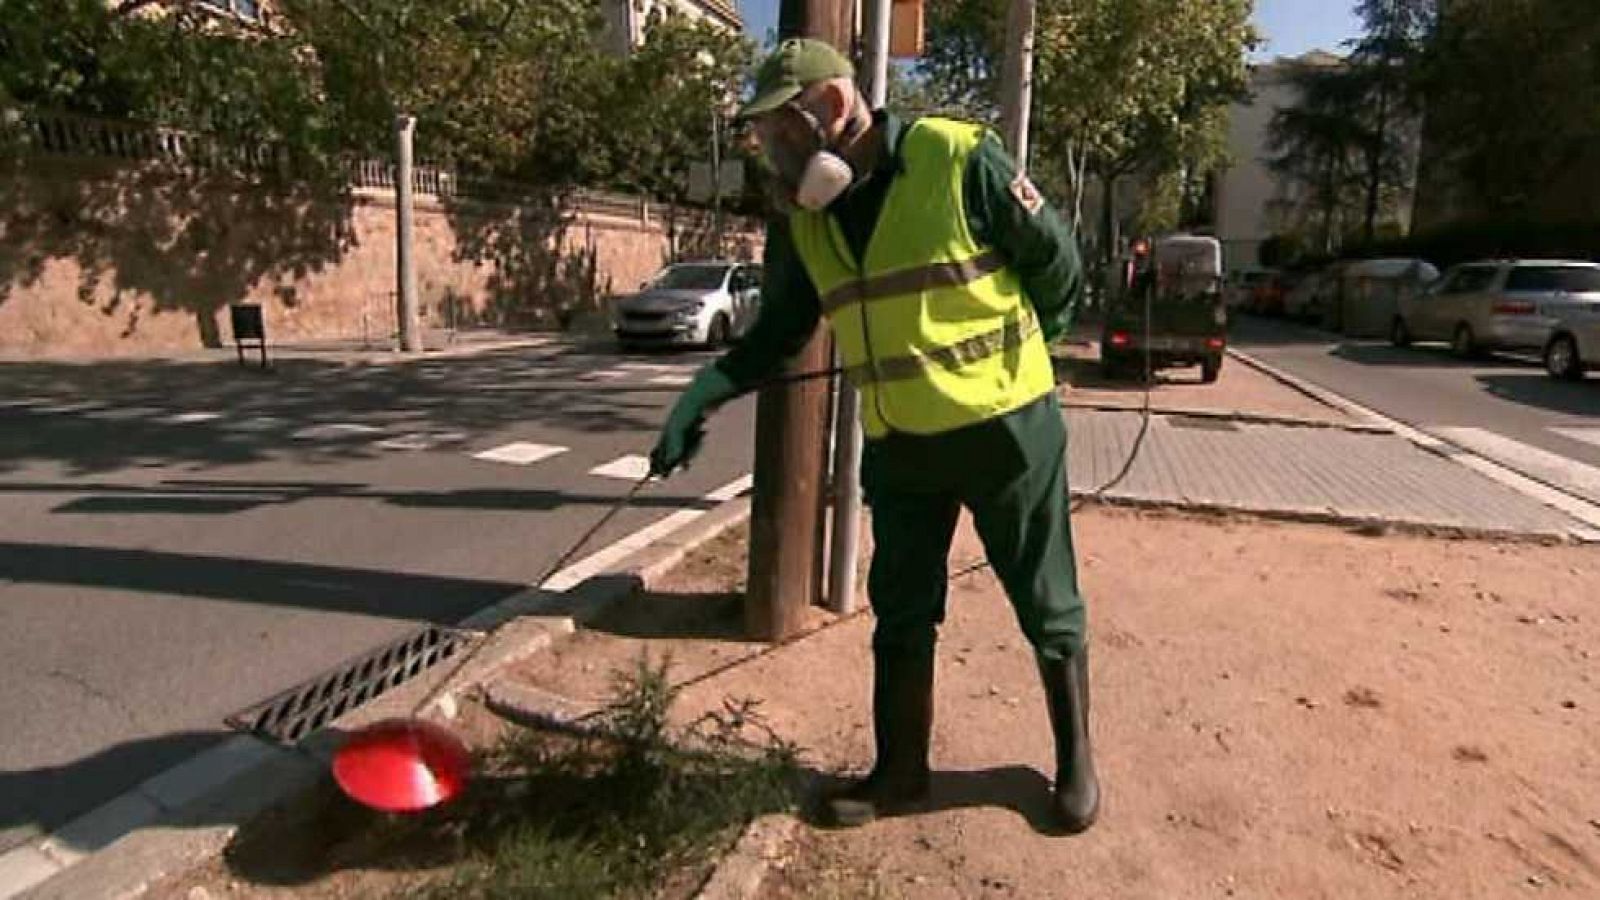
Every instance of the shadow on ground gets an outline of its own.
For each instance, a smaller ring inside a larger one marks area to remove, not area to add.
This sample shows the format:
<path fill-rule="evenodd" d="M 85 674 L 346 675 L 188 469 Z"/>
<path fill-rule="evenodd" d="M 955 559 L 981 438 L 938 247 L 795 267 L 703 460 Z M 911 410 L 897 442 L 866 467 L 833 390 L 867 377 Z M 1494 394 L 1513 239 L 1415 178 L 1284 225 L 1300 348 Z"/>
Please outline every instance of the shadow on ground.
<path fill-rule="evenodd" d="M 351 366 L 319 360 L 289 360 L 265 372 L 227 362 L 140 361 L 85 364 L 0 362 L 0 475 L 33 463 L 54 463 L 73 476 L 137 467 L 183 465 L 198 469 L 279 459 L 308 464 L 377 458 L 387 453 L 376 441 L 413 435 L 435 447 L 468 440 L 475 434 L 522 422 L 590 434 L 652 432 L 659 424 L 661 395 L 682 389 L 675 384 L 614 385 L 590 379 L 594 370 L 613 359 L 568 348 L 535 356 L 509 349 L 473 357 L 380 366 Z M 358 426 L 345 433 L 308 439 L 296 432 L 319 425 Z"/>
<path fill-rule="evenodd" d="M 1592 382 L 1566 382 L 1553 379 L 1545 375 L 1530 373 L 1523 374 L 1499 374 L 1477 375 L 1477 381 L 1492 395 L 1521 404 L 1569 415 L 1600 418 L 1600 386 Z"/>

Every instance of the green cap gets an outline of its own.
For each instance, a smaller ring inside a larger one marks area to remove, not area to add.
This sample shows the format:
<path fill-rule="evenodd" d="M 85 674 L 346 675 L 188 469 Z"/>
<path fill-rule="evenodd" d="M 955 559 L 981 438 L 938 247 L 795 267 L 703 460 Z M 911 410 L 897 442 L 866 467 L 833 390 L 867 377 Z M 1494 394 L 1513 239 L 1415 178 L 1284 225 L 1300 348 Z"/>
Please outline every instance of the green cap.
<path fill-rule="evenodd" d="M 739 118 L 747 119 L 773 111 L 796 97 L 810 84 L 835 78 L 855 78 L 854 67 L 838 50 L 823 41 L 812 39 L 786 39 L 762 63 L 756 72 L 754 96 L 740 109 Z"/>

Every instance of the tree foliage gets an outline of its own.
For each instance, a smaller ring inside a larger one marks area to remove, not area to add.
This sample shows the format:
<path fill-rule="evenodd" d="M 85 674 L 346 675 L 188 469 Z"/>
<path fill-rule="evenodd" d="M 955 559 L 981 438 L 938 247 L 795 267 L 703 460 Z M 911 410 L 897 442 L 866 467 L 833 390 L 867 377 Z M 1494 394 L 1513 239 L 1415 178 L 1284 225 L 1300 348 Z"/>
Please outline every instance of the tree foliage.
<path fill-rule="evenodd" d="M 284 144 L 309 156 L 388 153 L 396 114 L 416 116 L 419 155 L 488 175 L 554 185 L 581 184 L 626 187 L 662 194 L 679 194 L 688 160 L 709 156 L 714 107 L 726 113 L 750 63 L 751 47 L 744 37 L 675 15 L 656 16 L 648 23 L 643 44 L 627 57 L 605 52 L 599 0 L 280 0 L 270 27 L 248 27 L 185 0 L 154 5 L 138 0 L 0 0 L 0 101 L 36 109 L 151 121 L 235 140 Z"/>
<path fill-rule="evenodd" d="M 1600 22 L 1591 4 L 1554 0 L 1456 0 L 1441 5 L 1436 28 L 1411 68 L 1419 90 L 1426 96 L 1430 144 L 1459 180 L 1473 206 L 1488 217 L 1509 219 L 1539 215 L 1552 186 L 1589 159 L 1600 142 Z"/>
<path fill-rule="evenodd" d="M 1255 41 L 1248 0 L 1039 0 L 1037 11 L 1031 169 L 1048 191 L 1068 194 L 1068 206 L 1076 212 L 1090 176 L 1112 187 L 1120 179 L 1138 172 L 1148 183 L 1145 226 L 1174 225 L 1185 194 L 1203 171 L 1222 159 L 1226 106 L 1243 93 L 1247 78 L 1246 53 Z M 940 99 L 968 110 L 973 117 L 993 122 L 999 107 L 1000 74 L 1004 51 L 1006 0 L 934 0 L 929 7 L 928 51 L 922 67 Z M 1115 199 L 1116 190 L 1102 190 L 1102 196 Z"/>
<path fill-rule="evenodd" d="M 1384 219 L 1392 219 L 1412 184 L 1422 108 L 1417 72 L 1427 43 L 1435 28 L 1436 0 L 1363 0 L 1356 8 L 1364 23 L 1364 34 L 1352 43 L 1349 55 L 1336 64 L 1303 61 L 1289 70 L 1285 79 L 1297 96 L 1294 105 L 1276 111 L 1269 130 L 1270 166 L 1299 190 L 1319 220 L 1315 227 L 1323 252 L 1331 252 L 1345 231 L 1359 221 L 1361 240 L 1371 243 Z"/>

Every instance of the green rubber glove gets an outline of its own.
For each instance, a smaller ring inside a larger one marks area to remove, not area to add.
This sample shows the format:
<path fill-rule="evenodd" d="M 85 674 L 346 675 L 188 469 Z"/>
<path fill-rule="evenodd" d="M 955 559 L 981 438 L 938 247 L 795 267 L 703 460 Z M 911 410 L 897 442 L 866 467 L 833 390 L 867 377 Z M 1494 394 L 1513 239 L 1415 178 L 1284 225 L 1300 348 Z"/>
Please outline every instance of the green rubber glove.
<path fill-rule="evenodd" d="M 650 476 L 665 477 L 689 462 L 698 450 L 704 433 L 705 415 L 738 393 L 736 386 L 714 363 L 702 368 L 678 399 L 668 416 L 656 445 L 650 455 Z"/>

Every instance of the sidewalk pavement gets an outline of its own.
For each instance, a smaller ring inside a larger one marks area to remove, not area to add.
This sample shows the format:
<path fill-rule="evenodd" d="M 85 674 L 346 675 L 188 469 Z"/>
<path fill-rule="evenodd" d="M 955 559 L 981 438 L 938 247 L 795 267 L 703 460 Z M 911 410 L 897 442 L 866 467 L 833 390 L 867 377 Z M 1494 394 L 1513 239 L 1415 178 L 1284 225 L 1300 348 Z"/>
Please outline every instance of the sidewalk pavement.
<path fill-rule="evenodd" d="M 1109 499 L 1188 508 L 1218 509 L 1350 522 L 1378 522 L 1474 532 L 1564 536 L 1581 523 L 1466 468 L 1395 435 L 1342 426 L 1302 427 L 1193 416 L 1153 415 L 1145 441 L 1125 479 L 1104 494 Z M 1121 470 L 1141 427 L 1138 413 L 1069 411 L 1069 484 L 1085 492 L 1108 482 Z"/>
<path fill-rule="evenodd" d="M 1586 530 L 1582 522 L 1390 430 L 1291 387 L 1231 358 L 1217 383 L 1204 386 L 1194 374 L 1180 370 L 1159 375 L 1150 392 L 1151 420 L 1142 447 L 1123 478 L 1103 493 L 1104 499 L 1122 503 L 1253 513 L 1306 520 L 1439 529 L 1482 534 L 1516 534 L 1560 538 Z M 1094 346 L 1070 346 L 1058 354 L 1069 433 L 1069 483 L 1076 494 L 1091 493 L 1112 482 L 1126 464 L 1142 425 L 1143 388 L 1129 381 L 1108 382 L 1100 378 Z"/>

